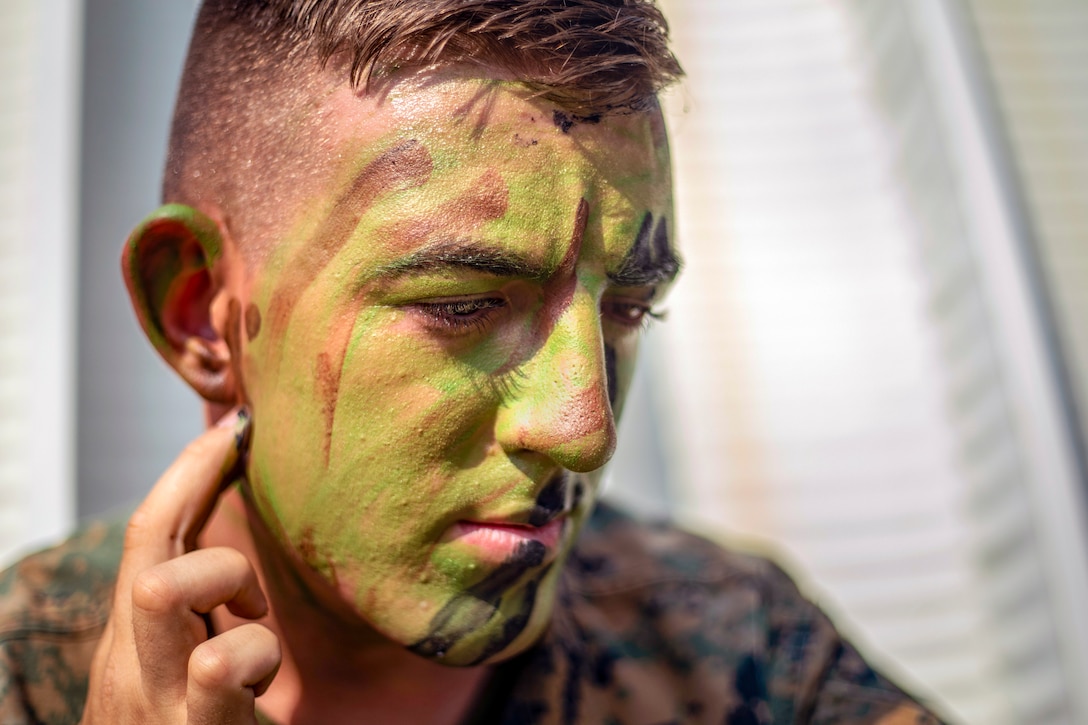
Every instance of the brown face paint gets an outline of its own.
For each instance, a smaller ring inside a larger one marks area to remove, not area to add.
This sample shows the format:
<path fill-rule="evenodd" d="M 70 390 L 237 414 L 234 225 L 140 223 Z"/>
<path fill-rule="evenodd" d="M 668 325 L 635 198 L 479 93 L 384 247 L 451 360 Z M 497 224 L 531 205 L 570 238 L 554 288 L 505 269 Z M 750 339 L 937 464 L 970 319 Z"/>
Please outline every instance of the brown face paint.
<path fill-rule="evenodd" d="M 380 194 L 421 185 L 428 179 L 432 171 L 431 156 L 417 140 L 410 140 L 395 147 L 368 164 L 334 203 L 332 213 L 323 221 L 313 243 L 292 259 L 288 273 L 277 289 L 269 306 L 270 334 L 276 340 L 282 339 L 298 300 L 347 242 L 362 216 Z M 329 351 L 317 354 L 314 372 L 322 399 L 325 428 L 323 455 L 326 467 L 330 456 L 332 430 L 340 385 L 341 365 L 352 334 L 354 319 L 353 315 L 346 324 L 342 322 L 336 326 L 328 345 Z"/>
<path fill-rule="evenodd" d="M 299 298 L 331 261 L 350 238 L 359 220 L 374 202 L 379 194 L 421 185 L 430 177 L 432 166 L 430 154 L 417 140 L 409 140 L 382 154 L 359 172 L 354 180 L 333 204 L 332 212 L 325 219 L 312 240 L 291 259 L 287 272 L 269 306 L 268 313 L 270 333 L 275 340 L 282 339 Z"/>
<path fill-rule="evenodd" d="M 315 365 L 316 384 L 322 399 L 322 409 L 325 425 L 325 432 L 323 449 L 324 463 L 327 468 L 329 461 L 332 430 L 339 393 L 340 377 L 340 365 L 331 363 L 329 353 L 322 352 L 317 355 Z"/>
<path fill-rule="evenodd" d="M 569 298 L 569 286 L 571 286 L 571 277 L 575 270 L 575 266 L 579 257 L 584 243 L 589 214 L 589 205 L 585 198 L 581 198 L 574 214 L 574 223 L 567 251 L 557 271 L 557 283 L 561 285 L 564 291 L 561 296 L 565 299 Z"/>
<path fill-rule="evenodd" d="M 236 298 L 230 298 L 228 306 L 226 326 L 224 337 L 230 356 L 230 364 L 235 390 L 236 403 L 248 406 L 250 402 L 247 394 L 241 365 L 242 347 L 241 340 L 242 324 L 241 305 Z"/>
<path fill-rule="evenodd" d="M 437 229 L 448 229 L 454 222 L 460 231 L 469 234 L 482 223 L 502 217 L 506 210 L 507 189 L 500 175 L 491 168 L 482 175 L 468 192 L 445 205 L 424 224 L 415 222 L 397 223 L 375 232 L 375 238 L 389 240 L 393 247 L 417 245 L 434 234 Z M 344 359 L 354 331 L 355 322 L 363 300 L 358 296 L 349 301 L 347 314 L 341 316 L 330 332 L 327 351 L 317 354 L 314 371 L 319 391 L 322 397 L 325 428 L 323 451 L 326 468 L 331 454 L 331 442 Z"/>
<path fill-rule="evenodd" d="M 440 232 L 452 238 L 469 234 L 483 223 L 502 218 L 507 211 L 508 189 L 500 174 L 494 169 L 488 169 L 475 182 L 472 188 L 460 196 L 441 206 L 423 220 L 416 219 L 397 221 L 374 232 L 375 241 L 391 248 L 412 249 L 421 246 Z"/>
<path fill-rule="evenodd" d="M 261 323 L 261 317 L 259 309 L 255 304 L 251 303 L 247 307 L 245 313 L 245 327 L 247 339 L 250 343 L 256 338 L 260 331 Z"/>
<path fill-rule="evenodd" d="M 325 578 L 334 584 L 338 583 L 338 577 L 336 567 L 334 563 L 321 555 L 314 543 L 314 529 L 310 527 L 302 530 L 297 548 L 299 554 L 309 567 L 322 573 Z"/>
<path fill-rule="evenodd" d="M 329 173 L 301 204 L 249 294 L 263 313 L 260 334 L 245 356 L 250 393 L 265 423 L 254 439 L 250 476 L 254 509 L 282 544 L 323 579 L 344 604 L 387 637 L 447 663 L 466 665 L 527 646 L 547 625 L 562 562 L 594 499 L 598 468 L 608 458 L 614 427 L 610 406 L 622 398 L 637 346 L 637 328 L 601 318 L 603 301 L 642 300 L 650 290 L 619 290 L 612 279 L 640 240 L 656 259 L 654 222 L 669 215 L 667 151 L 651 142 L 651 122 L 636 114 L 556 127 L 549 122 L 553 109 L 518 86 L 459 80 L 420 87 L 375 103 L 346 94 L 337 104 L 327 154 Z M 559 544 L 524 541 L 490 547 L 467 539 L 461 523 L 563 523 Z M 447 324 L 454 315 L 428 311 L 449 301 L 496 301 L 476 324 Z M 390 147 L 403 158 L 425 159 L 413 174 L 390 169 Z M 486 114 L 452 112 L 493 94 Z M 384 176 L 385 189 L 372 188 L 362 177 Z"/>
<path fill-rule="evenodd" d="M 525 338 L 522 344 L 510 354 L 506 362 L 498 368 L 497 373 L 505 376 L 514 371 L 532 355 L 540 341 L 550 336 L 560 316 L 569 304 L 577 285 L 575 266 L 583 244 L 589 215 L 589 205 L 583 197 L 579 202 L 574 215 L 574 223 L 566 253 L 556 271 L 553 281 L 549 284 L 548 295 L 556 299 L 557 303 L 546 308 L 541 315 L 536 316 L 533 336 Z"/>

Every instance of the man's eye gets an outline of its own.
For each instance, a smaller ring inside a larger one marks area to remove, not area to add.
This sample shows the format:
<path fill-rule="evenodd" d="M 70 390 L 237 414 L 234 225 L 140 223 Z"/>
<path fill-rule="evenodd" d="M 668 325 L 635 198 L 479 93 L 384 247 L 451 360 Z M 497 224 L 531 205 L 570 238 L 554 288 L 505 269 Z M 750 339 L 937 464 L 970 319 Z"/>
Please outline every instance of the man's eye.
<path fill-rule="evenodd" d="M 423 313 L 428 324 L 442 331 L 455 332 L 484 329 L 492 320 L 494 312 L 506 305 L 506 300 L 498 297 L 483 297 L 445 301 L 415 303 L 413 307 Z"/>
<path fill-rule="evenodd" d="M 650 320 L 659 320 L 664 318 L 663 314 L 654 311 L 647 303 L 619 299 L 607 300 L 602 301 L 601 308 L 602 316 L 625 327 L 636 328 L 649 323 Z"/>

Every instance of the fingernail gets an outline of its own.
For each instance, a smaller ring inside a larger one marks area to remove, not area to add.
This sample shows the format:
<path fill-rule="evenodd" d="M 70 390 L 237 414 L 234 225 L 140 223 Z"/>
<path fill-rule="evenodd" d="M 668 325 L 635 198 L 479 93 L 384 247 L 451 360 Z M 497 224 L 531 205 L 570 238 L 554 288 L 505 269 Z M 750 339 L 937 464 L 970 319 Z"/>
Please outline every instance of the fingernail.
<path fill-rule="evenodd" d="M 236 423 L 234 428 L 235 446 L 238 451 L 244 451 L 248 446 L 248 441 L 251 429 L 251 416 L 248 410 L 244 405 L 237 409 L 236 418 Z"/>
<path fill-rule="evenodd" d="M 234 433 L 235 443 L 236 448 L 240 451 L 244 449 L 248 443 L 248 439 L 251 421 L 251 416 L 248 410 L 245 406 L 239 406 L 223 416 L 216 423 L 216 428 L 232 428 Z"/>

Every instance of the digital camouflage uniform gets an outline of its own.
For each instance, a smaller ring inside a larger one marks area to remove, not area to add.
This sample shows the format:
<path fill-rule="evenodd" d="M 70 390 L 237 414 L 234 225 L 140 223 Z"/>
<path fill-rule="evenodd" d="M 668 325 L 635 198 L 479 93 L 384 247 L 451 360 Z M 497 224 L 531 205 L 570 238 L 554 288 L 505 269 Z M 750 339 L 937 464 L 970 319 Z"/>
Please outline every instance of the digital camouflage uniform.
<path fill-rule="evenodd" d="M 708 542 L 669 527 L 642 525 L 606 506 L 599 506 L 567 565 L 552 626 L 537 647 L 501 667 L 478 705 L 474 723 L 709 723 L 735 725 L 770 723 L 937 723 L 936 719 L 869 667 L 812 604 L 803 599 L 786 575 L 765 560 L 727 552 Z M 107 618 L 123 537 L 123 524 L 95 524 L 59 546 L 23 560 L 0 576 L 0 723 L 77 723 L 85 696 L 90 660 Z"/>

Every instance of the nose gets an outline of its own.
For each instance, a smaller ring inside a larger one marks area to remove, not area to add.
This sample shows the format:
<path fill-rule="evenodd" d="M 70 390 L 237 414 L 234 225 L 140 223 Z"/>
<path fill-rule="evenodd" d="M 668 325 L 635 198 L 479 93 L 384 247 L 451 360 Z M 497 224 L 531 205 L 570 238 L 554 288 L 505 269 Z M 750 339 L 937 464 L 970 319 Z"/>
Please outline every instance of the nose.
<path fill-rule="evenodd" d="M 532 357 L 518 368 L 517 375 L 505 392 L 496 421 L 496 439 L 507 453 L 531 451 L 545 455 L 564 468 L 576 472 L 588 472 L 601 467 L 611 458 L 616 446 L 615 422 L 608 394 L 608 384 L 600 317 L 595 299 L 586 290 L 579 288 L 537 346 Z"/>

